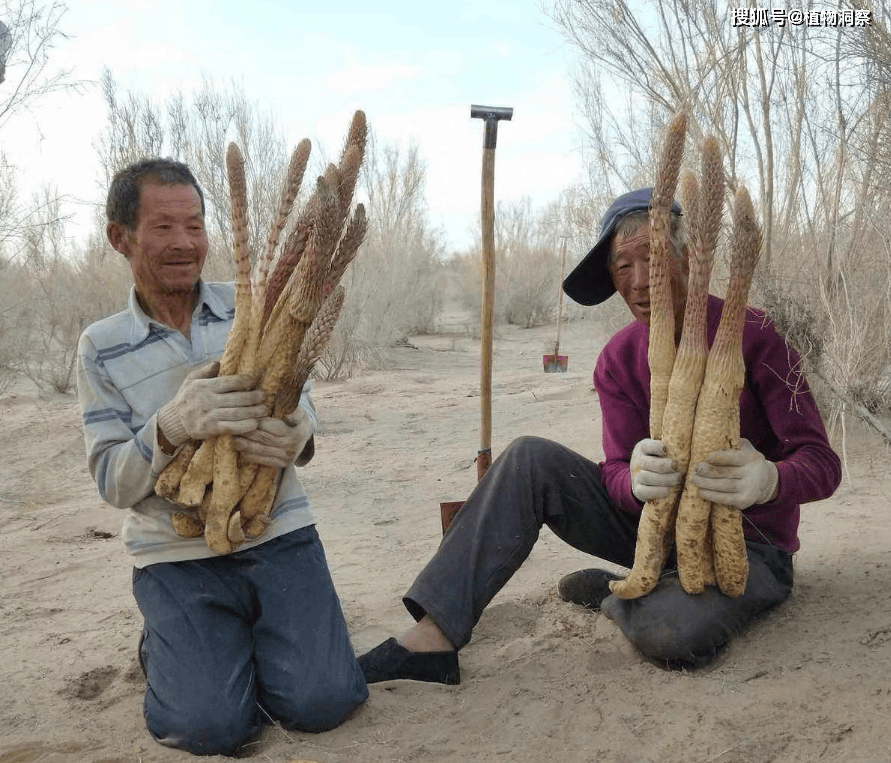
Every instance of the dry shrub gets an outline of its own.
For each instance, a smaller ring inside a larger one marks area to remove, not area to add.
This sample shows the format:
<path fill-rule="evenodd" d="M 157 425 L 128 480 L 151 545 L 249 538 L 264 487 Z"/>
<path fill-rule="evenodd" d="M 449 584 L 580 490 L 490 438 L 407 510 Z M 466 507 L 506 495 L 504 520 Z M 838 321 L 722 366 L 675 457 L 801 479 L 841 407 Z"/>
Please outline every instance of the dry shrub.
<path fill-rule="evenodd" d="M 0 317 L 0 384 L 5 373 L 7 385 L 14 374 L 23 374 L 41 389 L 51 389 L 60 393 L 72 392 L 78 339 L 85 326 L 125 307 L 130 280 L 128 264 L 121 256 L 107 257 L 104 246 L 88 246 L 85 251 L 54 252 L 31 250 L 22 266 L 8 263 L 0 272 L 0 292 L 10 295 Z"/>
<path fill-rule="evenodd" d="M 559 280 L 559 257 L 552 251 L 519 245 L 508 256 L 500 252 L 496 253 L 494 314 L 496 323 L 504 323 L 529 328 L 541 325 L 554 318 L 558 296 Z M 473 254 L 457 255 L 449 265 L 458 275 L 462 305 L 476 316 L 476 328 L 478 332 L 482 298 L 482 261 L 480 252 Z"/>
<path fill-rule="evenodd" d="M 72 244 L 66 234 L 66 218 L 63 212 L 63 199 L 47 186 L 30 201 L 31 211 L 5 240 L 5 255 L 0 251 L 0 370 L 0 391 L 8 387 L 17 375 L 25 375 L 40 389 L 67 393 L 73 388 L 78 338 L 82 330 L 90 323 L 125 306 L 129 268 L 120 256 L 118 262 L 105 260 L 107 245 L 95 235 L 82 250 Z"/>
<path fill-rule="evenodd" d="M 839 261 L 829 272 L 814 261 L 815 246 L 804 252 L 789 244 L 756 278 L 757 300 L 775 322 L 778 329 L 803 358 L 805 369 L 815 377 L 811 381 L 821 406 L 832 421 L 857 405 L 879 418 L 891 419 L 891 257 L 887 239 L 875 233 L 861 239 L 856 261 L 850 259 Z"/>
<path fill-rule="evenodd" d="M 565 200 L 534 210 L 528 197 L 516 202 L 498 203 L 495 216 L 495 295 L 494 314 L 495 322 L 530 328 L 555 320 L 561 283 L 561 252 L 565 239 L 564 231 L 569 227 L 565 220 Z M 462 305 L 475 316 L 478 331 L 482 299 L 482 242 L 478 235 L 474 248 L 453 258 L 450 267 L 457 275 Z M 575 314 L 571 305 L 566 305 L 563 318 L 569 319 Z M 569 261 L 575 248 L 568 243 Z"/>
<path fill-rule="evenodd" d="M 29 301 L 27 292 L 23 293 L 23 287 L 27 287 L 28 281 L 23 269 L 8 261 L 0 258 L 0 395 L 10 386 L 21 371 L 21 363 L 25 355 L 30 339 Z"/>
<path fill-rule="evenodd" d="M 559 272 L 559 255 L 551 249 L 520 246 L 514 250 L 505 265 L 502 281 L 503 305 L 499 312 L 504 321 L 510 324 L 528 328 L 540 325 L 552 319 L 560 287 Z"/>
<path fill-rule="evenodd" d="M 433 333 L 442 306 L 442 262 L 429 251 L 374 246 L 374 241 L 364 244 L 343 281 L 348 294 L 340 318 L 326 350 L 319 362 L 321 376 L 328 379 L 348 377 L 363 369 L 381 367 L 385 361 L 386 349 L 414 334 Z"/>

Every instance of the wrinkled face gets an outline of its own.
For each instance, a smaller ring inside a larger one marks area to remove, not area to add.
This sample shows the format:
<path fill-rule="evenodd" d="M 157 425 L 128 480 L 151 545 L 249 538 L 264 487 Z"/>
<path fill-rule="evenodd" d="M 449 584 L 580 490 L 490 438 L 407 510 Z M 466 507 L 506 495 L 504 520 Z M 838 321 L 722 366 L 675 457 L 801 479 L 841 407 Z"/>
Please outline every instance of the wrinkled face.
<path fill-rule="evenodd" d="M 624 236 L 618 234 L 614 237 L 611 250 L 612 254 L 609 268 L 616 289 L 630 309 L 634 318 L 645 326 L 650 325 L 649 269 L 650 247 L 650 235 L 649 226 L 645 224 L 633 232 Z M 688 261 L 685 253 L 684 258 L 671 257 L 670 277 L 675 315 L 676 337 L 680 336 L 682 325 L 687 292 Z"/>
<path fill-rule="evenodd" d="M 190 185 L 162 184 L 148 180 L 141 185 L 139 206 L 134 231 L 128 231 L 118 223 L 109 223 L 108 237 L 114 248 L 126 256 L 130 264 L 138 295 L 150 300 L 163 299 L 192 292 L 199 278 L 207 253 L 208 246 L 200 198 L 195 188 Z"/>

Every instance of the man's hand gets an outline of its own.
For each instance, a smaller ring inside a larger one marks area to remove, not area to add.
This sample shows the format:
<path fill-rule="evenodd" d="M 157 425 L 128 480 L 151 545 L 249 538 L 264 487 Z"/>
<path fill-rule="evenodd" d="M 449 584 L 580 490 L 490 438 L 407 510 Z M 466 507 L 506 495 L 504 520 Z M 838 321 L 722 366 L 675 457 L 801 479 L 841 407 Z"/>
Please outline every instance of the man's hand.
<path fill-rule="evenodd" d="M 284 468 L 294 463 L 303 451 L 313 432 L 313 424 L 304 410 L 298 408 L 283 419 L 271 418 L 263 418 L 256 429 L 244 435 L 233 438 L 233 446 L 250 462 L 280 468 Z"/>
<path fill-rule="evenodd" d="M 220 363 L 209 363 L 191 372 L 184 380 L 175 397 L 161 408 L 158 418 L 160 431 L 170 443 L 177 446 L 189 439 L 199 440 L 222 434 L 244 434 L 256 429 L 260 419 L 267 414 L 262 390 L 254 389 L 254 379 L 248 374 L 217 377 Z"/>
<path fill-rule="evenodd" d="M 739 449 L 726 449 L 709 454 L 706 459 L 694 468 L 692 481 L 697 486 L 702 497 L 713 502 L 736 507 L 742 510 L 759 503 L 764 503 L 776 499 L 778 486 L 778 475 L 776 465 L 768 460 L 745 438 L 740 438 Z"/>
<path fill-rule="evenodd" d="M 645 439 L 638 442 L 633 449 L 630 460 L 632 492 L 637 499 L 644 502 L 668 497 L 671 487 L 681 484 L 684 475 L 677 472 L 673 461 L 666 456 L 664 445 L 660 440 Z"/>

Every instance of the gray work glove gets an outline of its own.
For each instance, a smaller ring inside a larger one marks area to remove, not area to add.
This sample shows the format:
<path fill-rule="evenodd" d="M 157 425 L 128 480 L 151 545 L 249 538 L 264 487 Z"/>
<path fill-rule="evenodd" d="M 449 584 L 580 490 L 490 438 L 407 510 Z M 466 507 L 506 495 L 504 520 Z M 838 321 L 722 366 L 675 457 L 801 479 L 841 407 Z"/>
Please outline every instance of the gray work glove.
<path fill-rule="evenodd" d="M 244 435 L 233 438 L 233 445 L 249 462 L 281 468 L 289 466 L 297 461 L 313 434 L 313 422 L 304 410 L 299 407 L 282 419 L 268 417 L 261 419 L 256 429 Z"/>
<path fill-rule="evenodd" d="M 254 388 L 254 379 L 247 374 L 218 377 L 219 363 L 213 362 L 195 369 L 186 377 L 173 399 L 161 407 L 158 416 L 158 425 L 165 438 L 176 447 L 189 439 L 201 440 L 213 436 L 228 434 L 244 434 L 257 428 L 260 419 L 267 415 L 263 392 Z"/>
<path fill-rule="evenodd" d="M 676 471 L 673 460 L 667 457 L 663 443 L 659 440 L 651 439 L 643 439 L 636 444 L 632 452 L 630 461 L 632 494 L 642 502 L 664 498 L 668 496 L 671 488 L 682 483 L 683 475 Z"/>
<path fill-rule="evenodd" d="M 740 438 L 739 449 L 727 449 L 710 453 L 704 461 L 696 465 L 693 471 L 692 481 L 699 489 L 700 496 L 712 502 L 732 506 L 742 510 L 754 505 L 768 502 L 777 498 L 778 482 L 778 474 L 776 464 L 767 460 L 746 438 Z"/>

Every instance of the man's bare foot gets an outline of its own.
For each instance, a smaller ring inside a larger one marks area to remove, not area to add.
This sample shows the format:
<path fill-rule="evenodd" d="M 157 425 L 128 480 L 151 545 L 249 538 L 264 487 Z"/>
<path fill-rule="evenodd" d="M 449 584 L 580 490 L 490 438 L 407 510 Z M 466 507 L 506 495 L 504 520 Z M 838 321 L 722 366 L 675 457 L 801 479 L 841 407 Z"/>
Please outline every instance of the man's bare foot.
<path fill-rule="evenodd" d="M 399 638 L 399 642 L 410 652 L 451 652 L 456 651 L 454 646 L 432 619 L 426 615 Z"/>

